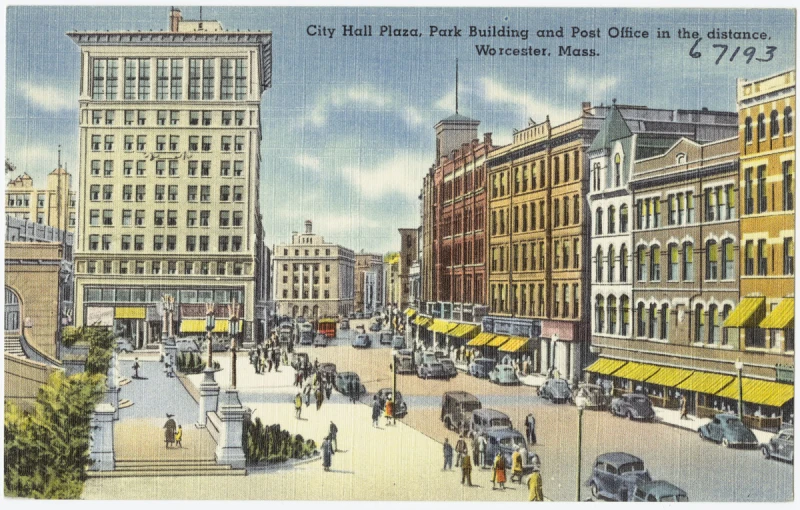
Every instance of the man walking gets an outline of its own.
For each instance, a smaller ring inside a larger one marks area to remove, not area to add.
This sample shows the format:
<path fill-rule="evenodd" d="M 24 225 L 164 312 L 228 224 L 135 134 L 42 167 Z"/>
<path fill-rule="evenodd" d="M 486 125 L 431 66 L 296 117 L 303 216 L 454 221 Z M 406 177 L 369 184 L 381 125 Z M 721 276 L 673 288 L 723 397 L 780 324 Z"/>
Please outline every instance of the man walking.
<path fill-rule="evenodd" d="M 316 408 L 319 411 L 323 402 L 323 393 L 322 389 L 319 387 L 315 390 Z"/>
<path fill-rule="evenodd" d="M 134 363 L 132 367 L 134 371 L 134 375 L 133 378 L 136 379 L 140 379 L 139 375 L 138 370 L 139 372 L 140 365 L 138 361 L 138 357 L 136 357 Z"/>
<path fill-rule="evenodd" d="M 305 395 L 305 404 L 307 408 L 310 404 L 310 400 L 312 391 L 310 383 L 307 383 L 303 390 L 303 394 Z"/>
<path fill-rule="evenodd" d="M 529 413 L 526 417 L 525 422 L 526 434 L 529 444 L 535 445 L 537 441 L 536 437 L 535 426 L 535 419 L 532 413 Z"/>
<path fill-rule="evenodd" d="M 173 417 L 174 415 L 166 413 L 167 421 L 164 426 L 165 434 L 165 438 L 166 448 L 170 448 L 170 446 L 174 443 L 175 439 L 176 427 L 176 423 Z"/>
<path fill-rule="evenodd" d="M 325 471 L 329 471 L 331 466 L 332 456 L 334 453 L 331 443 L 331 439 L 328 435 L 323 442 L 321 446 L 322 451 L 323 455 L 323 466 Z"/>
<path fill-rule="evenodd" d="M 374 395 L 373 399 L 372 414 L 373 427 L 378 427 L 378 423 L 382 409 L 380 400 L 379 400 L 377 395 Z"/>
<path fill-rule="evenodd" d="M 684 394 L 680 394 L 680 418 L 681 420 L 688 419 L 687 414 L 688 413 L 687 406 L 687 402 L 686 398 Z"/>
<path fill-rule="evenodd" d="M 444 463 L 443 470 L 448 470 L 452 469 L 453 449 L 447 438 L 445 438 L 443 446 Z"/>
<path fill-rule="evenodd" d="M 467 485 L 471 487 L 473 485 L 471 481 L 471 474 L 472 466 L 471 461 L 469 455 L 464 455 L 460 463 L 462 471 L 462 478 L 461 482 L 462 486 L 467 480 Z"/>
<path fill-rule="evenodd" d="M 331 420 L 329 430 L 329 435 L 331 442 L 333 446 L 333 450 L 334 452 L 338 451 L 338 443 L 337 439 L 338 427 Z"/>
<path fill-rule="evenodd" d="M 456 448 L 455 448 L 457 455 L 457 459 L 456 463 L 460 465 L 463 457 L 467 455 L 467 446 L 463 434 L 461 434 L 456 444 Z"/>
<path fill-rule="evenodd" d="M 297 393 L 294 401 L 296 414 L 296 418 L 299 419 L 301 418 L 302 402 L 302 400 L 301 393 Z"/>
<path fill-rule="evenodd" d="M 486 451 L 487 441 L 485 435 L 480 435 L 478 438 L 478 465 L 482 467 L 486 465 Z"/>

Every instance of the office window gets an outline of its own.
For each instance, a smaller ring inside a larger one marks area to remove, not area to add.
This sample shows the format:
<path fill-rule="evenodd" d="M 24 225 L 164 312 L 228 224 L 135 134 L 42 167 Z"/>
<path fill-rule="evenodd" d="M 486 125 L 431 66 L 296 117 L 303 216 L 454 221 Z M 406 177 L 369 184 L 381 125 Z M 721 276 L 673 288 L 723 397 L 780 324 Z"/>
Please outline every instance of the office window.
<path fill-rule="evenodd" d="M 224 185 L 220 187 L 220 201 L 225 202 L 230 200 L 230 186 Z"/>
<path fill-rule="evenodd" d="M 210 198 L 211 194 L 210 187 L 209 185 L 204 185 L 200 187 L 200 201 L 203 202 L 210 202 Z"/>
<path fill-rule="evenodd" d="M 158 110 L 157 113 L 157 125 L 163 126 L 166 125 L 167 115 L 167 111 L 165 110 Z"/>
<path fill-rule="evenodd" d="M 103 226 L 113 226 L 113 210 L 109 209 L 105 209 L 102 214 L 103 218 L 103 223 L 102 221 Z"/>
<path fill-rule="evenodd" d="M 178 161 L 176 160 L 170 160 L 169 163 L 169 176 L 172 177 L 177 177 L 179 172 L 178 167 Z"/>
<path fill-rule="evenodd" d="M 694 341 L 699 343 L 705 341 L 705 316 L 703 306 L 704 305 L 698 304 L 695 307 L 695 337 Z"/>
<path fill-rule="evenodd" d="M 143 251 L 144 249 L 144 236 L 142 235 L 135 235 L 134 238 L 134 250 L 137 251 Z"/>
<path fill-rule="evenodd" d="M 197 136 L 190 136 L 189 139 L 189 150 L 192 151 L 198 151 L 199 149 L 200 138 Z"/>
<path fill-rule="evenodd" d="M 137 138 L 137 151 L 145 151 L 146 147 L 146 135 L 138 135 Z"/>
<path fill-rule="evenodd" d="M 207 136 L 203 136 L 201 140 L 202 140 L 201 150 L 204 152 L 208 152 L 211 151 L 211 147 L 212 145 L 211 138 L 213 137 Z"/>
<path fill-rule="evenodd" d="M 609 283 L 613 283 L 616 269 L 616 265 L 615 250 L 613 245 L 609 247 L 609 251 L 607 257 L 608 273 L 608 277 L 607 279 Z"/>
<path fill-rule="evenodd" d="M 239 202 L 243 201 L 243 186 L 234 186 L 234 190 L 233 199 L 235 202 Z"/>
<path fill-rule="evenodd" d="M 762 165 L 757 168 L 757 193 L 758 201 L 757 201 L 759 213 L 768 211 L 767 210 L 766 177 L 766 165 Z"/>
<path fill-rule="evenodd" d="M 129 251 L 131 248 L 131 237 L 133 236 L 127 235 L 123 235 L 121 238 L 121 250 L 125 251 Z"/>
<path fill-rule="evenodd" d="M 754 245 L 753 241 L 746 241 L 745 246 L 745 275 L 754 275 Z"/>
<path fill-rule="evenodd" d="M 773 138 L 778 137 L 780 132 L 780 124 L 778 120 L 778 110 L 772 110 L 770 117 L 770 133 Z"/>
<path fill-rule="evenodd" d="M 219 214 L 219 226 L 222 227 L 227 227 L 229 226 L 230 216 L 230 212 L 226 210 L 222 210 Z"/>
<path fill-rule="evenodd" d="M 603 333 L 605 328 L 604 326 L 605 312 L 605 299 L 601 296 L 597 296 L 595 306 L 595 332 L 599 333 Z"/>
<path fill-rule="evenodd" d="M 639 246 L 637 249 L 637 281 L 647 281 L 647 265 L 646 248 L 643 246 Z"/>
<path fill-rule="evenodd" d="M 241 211 L 234 211 L 233 214 L 233 223 L 232 223 L 234 227 L 241 227 L 243 223 L 243 212 Z"/>
<path fill-rule="evenodd" d="M 213 100 L 215 91 L 214 89 L 215 85 L 214 74 L 214 58 L 203 59 L 202 68 L 202 75 L 203 83 L 202 96 L 203 100 Z"/>
<path fill-rule="evenodd" d="M 745 120 L 745 129 L 744 127 L 745 135 L 745 139 L 746 143 L 751 143 L 753 138 L 752 123 L 752 118 L 748 116 Z"/>
<path fill-rule="evenodd" d="M 187 227 L 193 227 L 197 225 L 197 211 L 193 210 L 189 210 L 188 212 L 187 210 Z"/>
<path fill-rule="evenodd" d="M 153 250 L 156 251 L 161 251 L 163 248 L 163 235 L 155 235 L 153 238 Z"/>
<path fill-rule="evenodd" d="M 244 136 L 235 136 L 235 152 L 243 152 L 244 150 Z"/>
<path fill-rule="evenodd" d="M 595 265 L 596 283 L 602 283 L 603 279 L 603 252 L 601 247 L 598 247 L 596 251 L 595 260 Z"/>
<path fill-rule="evenodd" d="M 163 185 L 156 185 L 155 188 L 155 201 L 163 201 L 164 199 L 165 186 Z"/>
<path fill-rule="evenodd" d="M 228 247 L 229 237 L 227 236 L 219 236 L 218 241 L 218 251 L 222 252 L 226 252 L 228 251 Z"/>
<path fill-rule="evenodd" d="M 232 111 L 223 111 L 222 114 L 222 125 L 226 126 L 231 124 L 232 120 Z"/>
<path fill-rule="evenodd" d="M 595 219 L 596 225 L 595 231 L 596 235 L 602 235 L 603 233 L 602 221 L 603 217 L 603 213 L 601 208 L 597 208 L 596 213 Z"/>
<path fill-rule="evenodd" d="M 165 175 L 166 167 L 166 162 L 163 160 L 157 160 L 156 163 L 155 175 L 159 177 L 163 177 Z"/>
<path fill-rule="evenodd" d="M 144 210 L 136 210 L 135 215 L 135 225 L 138 226 L 144 226 L 145 222 L 144 220 L 145 212 Z"/>
<path fill-rule="evenodd" d="M 245 111 L 243 111 L 239 110 L 235 112 L 235 121 L 237 126 L 241 126 L 244 125 L 245 113 Z"/>
<path fill-rule="evenodd" d="M 194 252 L 196 248 L 196 236 L 190 235 L 191 236 L 186 236 L 186 251 L 190 252 Z"/>
<path fill-rule="evenodd" d="M 682 261 L 683 269 L 683 281 L 693 281 L 693 244 L 689 242 L 683 244 L 683 257 Z"/>
<path fill-rule="evenodd" d="M 89 195 L 90 201 L 99 201 L 100 199 L 100 185 L 94 185 L 90 186 L 90 191 Z"/>
<path fill-rule="evenodd" d="M 211 164 L 211 160 L 203 160 L 202 162 L 201 160 L 200 176 L 203 177 L 210 177 Z"/>
<path fill-rule="evenodd" d="M 197 100 L 201 98 L 201 85 L 202 61 L 201 59 L 191 58 L 189 61 L 189 81 L 188 100 Z"/>
<path fill-rule="evenodd" d="M 783 245 L 783 275 L 794 275 L 794 245 L 793 238 L 785 238 Z"/>
<path fill-rule="evenodd" d="M 189 202 L 193 202 L 197 201 L 197 186 L 195 185 L 190 185 L 187 189 L 187 199 Z"/>
<path fill-rule="evenodd" d="M 168 201 L 173 202 L 177 202 L 178 198 L 178 186 L 176 185 L 170 185 L 168 188 Z"/>
<path fill-rule="evenodd" d="M 784 110 L 783 115 L 783 128 L 784 136 L 787 136 L 793 133 L 793 112 L 791 107 L 787 106 Z"/>
<path fill-rule="evenodd" d="M 118 59 L 101 59 L 93 58 L 92 91 L 92 99 L 97 100 L 117 100 L 118 78 Z"/>
<path fill-rule="evenodd" d="M 760 142 L 766 139 L 766 134 L 765 115 L 762 113 L 760 113 L 757 118 L 757 126 L 758 138 Z"/>
<path fill-rule="evenodd" d="M 231 241 L 231 251 L 237 252 L 242 250 L 242 237 L 240 236 L 232 236 Z"/>
<path fill-rule="evenodd" d="M 622 296 L 620 299 L 620 309 L 621 313 L 620 332 L 619 334 L 627 337 L 630 323 L 630 311 L 629 298 L 626 296 Z"/>
<path fill-rule="evenodd" d="M 234 177 L 243 177 L 244 162 L 240 160 L 236 160 L 238 161 L 234 161 Z"/>
<path fill-rule="evenodd" d="M 167 213 L 167 226 L 177 226 L 177 211 L 175 210 L 168 210 Z"/>
<path fill-rule="evenodd" d="M 106 110 L 105 115 L 105 124 L 108 125 L 112 125 L 114 124 L 115 112 L 114 110 Z"/>
<path fill-rule="evenodd" d="M 112 160 L 105 160 L 104 163 L 104 169 L 103 176 L 106 177 L 113 177 L 114 161 Z"/>
<path fill-rule="evenodd" d="M 754 203 L 752 185 L 752 167 L 747 167 L 749 168 L 745 168 L 744 174 L 745 186 L 745 205 L 744 203 L 745 214 L 752 214 L 754 211 Z"/>
<path fill-rule="evenodd" d="M 176 110 L 171 110 L 170 113 L 170 125 L 177 125 L 179 124 L 180 112 Z"/>
<path fill-rule="evenodd" d="M 711 240 L 706 243 L 706 280 L 716 280 L 718 273 L 718 250 L 716 241 Z"/>
<path fill-rule="evenodd" d="M 646 336 L 646 325 L 644 304 L 640 302 L 637 304 L 636 311 L 636 315 L 637 329 L 636 334 L 638 337 L 642 337 Z"/>
<path fill-rule="evenodd" d="M 794 174 L 792 165 L 793 161 L 787 160 L 782 163 L 782 174 L 783 180 L 782 184 L 783 208 L 784 211 L 789 211 L 794 209 L 794 193 L 793 189 L 794 185 Z"/>
<path fill-rule="evenodd" d="M 758 240 L 757 247 L 758 274 L 758 275 L 763 276 L 767 276 L 767 263 L 766 244 L 766 240 L 762 239 Z"/>
<path fill-rule="evenodd" d="M 209 225 L 210 211 L 208 210 L 201 210 L 200 213 L 200 221 L 199 225 L 202 227 L 208 227 Z"/>
<path fill-rule="evenodd" d="M 209 249 L 209 236 L 199 236 L 199 251 L 202 252 L 207 252 Z"/>
<path fill-rule="evenodd" d="M 99 242 L 100 236 L 98 235 L 90 235 L 89 238 L 89 250 L 91 251 L 95 251 L 99 249 Z"/>
<path fill-rule="evenodd" d="M 146 190 L 145 185 L 137 185 L 136 188 L 136 201 L 139 202 L 144 202 L 145 200 L 146 193 L 145 188 Z"/>

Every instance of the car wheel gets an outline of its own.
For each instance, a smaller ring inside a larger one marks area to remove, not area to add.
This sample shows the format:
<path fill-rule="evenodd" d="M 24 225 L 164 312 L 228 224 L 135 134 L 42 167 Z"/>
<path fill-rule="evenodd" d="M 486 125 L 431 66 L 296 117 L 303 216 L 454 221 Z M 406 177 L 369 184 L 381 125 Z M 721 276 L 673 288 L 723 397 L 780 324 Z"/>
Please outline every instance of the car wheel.
<path fill-rule="evenodd" d="M 445 427 L 449 430 L 451 430 L 453 429 L 451 420 L 449 417 L 445 417 L 444 422 Z"/>
<path fill-rule="evenodd" d="M 764 458 L 766 459 L 770 459 L 771 455 L 769 449 L 766 445 L 765 445 L 761 447 L 761 451 Z"/>
<path fill-rule="evenodd" d="M 629 411 L 626 413 L 626 417 L 630 420 L 632 420 L 634 419 L 633 415 L 631 411 Z"/>
<path fill-rule="evenodd" d="M 594 481 L 593 480 L 590 484 L 591 493 L 593 498 L 595 499 L 599 499 L 600 495 L 599 489 Z"/>
<path fill-rule="evenodd" d="M 723 437 L 721 441 L 721 444 L 723 447 L 730 448 L 730 444 L 727 438 Z"/>
<path fill-rule="evenodd" d="M 698 429 L 698 434 L 701 440 L 705 440 L 706 439 L 704 434 L 702 430 L 703 429 Z"/>

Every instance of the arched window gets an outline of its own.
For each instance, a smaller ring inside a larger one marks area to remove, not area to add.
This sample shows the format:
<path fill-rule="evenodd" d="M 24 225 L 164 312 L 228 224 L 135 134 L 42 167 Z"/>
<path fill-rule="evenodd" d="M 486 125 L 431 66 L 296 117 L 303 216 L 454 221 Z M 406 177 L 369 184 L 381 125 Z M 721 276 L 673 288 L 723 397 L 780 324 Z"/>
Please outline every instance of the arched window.
<path fill-rule="evenodd" d="M 604 330 L 604 317 L 605 313 L 604 306 L 604 298 L 598 295 L 596 298 L 595 315 L 595 331 L 598 333 L 602 333 Z"/>
<path fill-rule="evenodd" d="M 660 246 L 652 246 L 650 249 L 650 273 L 651 281 L 660 281 Z"/>
<path fill-rule="evenodd" d="M 621 319 L 620 330 L 620 335 L 627 336 L 629 332 L 630 318 L 630 311 L 629 300 L 627 296 L 622 296 L 620 300 Z"/>
<path fill-rule="evenodd" d="M 647 269 L 646 250 L 644 246 L 639 246 L 637 249 L 637 276 L 636 274 L 637 281 L 647 281 Z"/>
<path fill-rule="evenodd" d="M 615 156 L 614 165 L 614 182 L 617 187 L 621 185 L 621 158 L 618 152 Z"/>
<path fill-rule="evenodd" d="M 601 167 L 599 162 L 593 165 L 592 173 L 593 175 L 593 187 L 595 191 L 600 190 L 600 181 L 601 183 L 600 173 Z"/>
<path fill-rule="evenodd" d="M 748 116 L 745 121 L 745 139 L 746 143 L 751 143 L 753 138 L 752 123 L 752 118 Z"/>
<path fill-rule="evenodd" d="M 620 282 L 627 282 L 628 264 L 628 255 L 626 246 L 623 244 L 621 248 L 620 255 Z"/>
<path fill-rule="evenodd" d="M 5 288 L 4 319 L 4 330 L 7 332 L 16 332 L 20 330 L 20 305 L 18 296 L 14 291 L 7 287 Z"/>
<path fill-rule="evenodd" d="M 693 244 L 690 242 L 688 242 L 683 244 L 682 263 L 683 281 L 693 281 Z"/>
<path fill-rule="evenodd" d="M 766 140 L 766 130 L 765 115 L 762 113 L 757 116 L 757 124 L 758 140 Z"/>
<path fill-rule="evenodd" d="M 602 276 L 603 268 L 603 252 L 601 247 L 598 247 L 596 251 L 596 269 L 595 267 L 596 275 L 596 282 L 601 283 L 603 280 L 603 274 Z"/>
<path fill-rule="evenodd" d="M 668 254 L 669 258 L 668 271 L 668 281 L 677 281 L 679 278 L 678 267 L 679 269 L 679 250 L 677 244 L 668 244 Z"/>
<path fill-rule="evenodd" d="M 718 307 L 715 305 L 710 305 L 708 312 L 709 325 L 708 344 L 715 344 L 719 343 L 720 337 L 720 324 L 718 311 Z"/>
<path fill-rule="evenodd" d="M 660 319 L 659 338 L 662 340 L 667 340 L 668 334 L 669 312 L 669 308 L 667 304 L 662 304 L 660 312 Z"/>
<path fill-rule="evenodd" d="M 614 281 L 615 267 L 616 263 L 615 256 L 615 250 L 613 246 L 610 246 L 608 254 L 608 275 L 607 279 L 610 284 Z"/>
<path fill-rule="evenodd" d="M 779 136 L 780 128 L 778 117 L 778 110 L 772 110 L 770 117 L 770 133 L 773 138 Z"/>
<path fill-rule="evenodd" d="M 628 230 L 628 209 L 627 205 L 622 205 L 620 209 L 620 233 L 626 233 Z"/>
<path fill-rule="evenodd" d="M 716 280 L 718 273 L 718 256 L 717 243 L 713 240 L 709 240 L 706 244 L 706 280 Z"/>
<path fill-rule="evenodd" d="M 694 319 L 695 323 L 695 342 L 703 342 L 705 338 L 705 317 L 702 304 L 697 304 L 695 307 L 695 315 Z"/>
<path fill-rule="evenodd" d="M 611 334 L 617 334 L 617 302 L 615 296 L 610 296 L 608 299 L 608 312 L 609 316 L 608 333 Z"/>
<path fill-rule="evenodd" d="M 616 211 L 614 206 L 610 206 L 608 210 L 608 234 L 614 234 L 616 229 Z"/>
<path fill-rule="evenodd" d="M 783 115 L 783 128 L 784 136 L 791 134 L 793 130 L 793 112 L 791 107 L 787 106 L 784 110 Z"/>
<path fill-rule="evenodd" d="M 644 316 L 645 312 L 644 304 L 640 302 L 637 304 L 636 313 L 637 326 L 636 337 L 644 337 L 646 334 L 645 330 L 646 328 L 646 324 Z"/>
<path fill-rule="evenodd" d="M 603 217 L 603 213 L 601 208 L 596 209 L 596 235 L 602 235 L 603 233 L 602 222 Z"/>
<path fill-rule="evenodd" d="M 650 304 L 648 312 L 649 323 L 648 334 L 648 338 L 654 339 L 658 333 L 658 319 L 657 308 L 656 304 Z"/>

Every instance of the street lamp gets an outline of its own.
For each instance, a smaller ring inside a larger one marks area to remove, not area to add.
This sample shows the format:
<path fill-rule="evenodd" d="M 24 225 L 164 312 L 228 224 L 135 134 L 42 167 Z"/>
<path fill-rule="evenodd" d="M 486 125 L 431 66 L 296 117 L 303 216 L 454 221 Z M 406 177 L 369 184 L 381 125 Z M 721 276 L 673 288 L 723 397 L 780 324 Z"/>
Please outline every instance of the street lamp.
<path fill-rule="evenodd" d="M 577 459 L 576 482 L 576 501 L 580 501 L 581 475 L 582 433 L 582 423 L 584 408 L 586 404 L 585 399 L 575 400 L 578 410 L 577 443 Z"/>
<path fill-rule="evenodd" d="M 743 364 L 738 357 L 735 363 L 735 367 L 737 371 L 738 377 L 738 416 L 740 420 L 743 420 L 743 391 L 742 378 Z"/>
<path fill-rule="evenodd" d="M 213 369 L 212 339 L 212 332 L 216 324 L 216 320 L 214 312 L 214 303 L 206 303 L 206 321 L 207 341 L 208 345 L 207 352 L 207 369 Z"/>
<path fill-rule="evenodd" d="M 236 363 L 237 359 L 236 344 L 236 338 L 239 332 L 238 306 L 235 300 L 234 300 L 232 305 L 229 305 L 229 317 L 228 328 L 231 341 L 231 388 L 236 388 Z"/>

